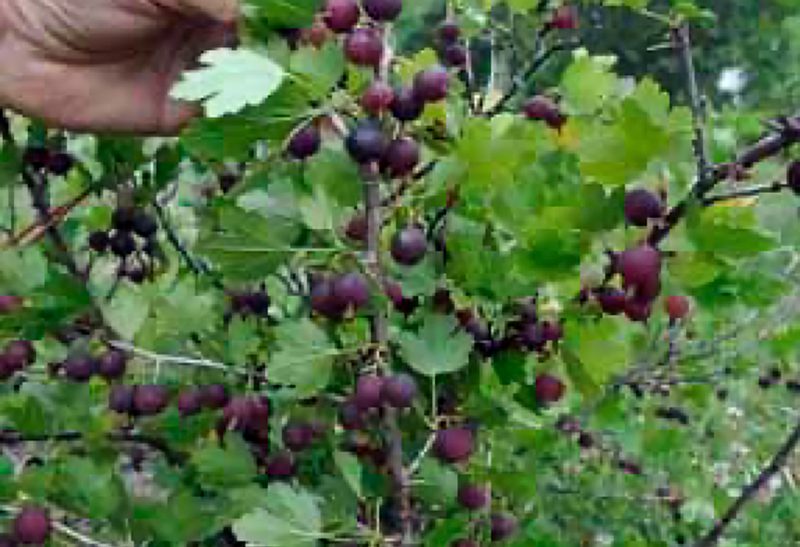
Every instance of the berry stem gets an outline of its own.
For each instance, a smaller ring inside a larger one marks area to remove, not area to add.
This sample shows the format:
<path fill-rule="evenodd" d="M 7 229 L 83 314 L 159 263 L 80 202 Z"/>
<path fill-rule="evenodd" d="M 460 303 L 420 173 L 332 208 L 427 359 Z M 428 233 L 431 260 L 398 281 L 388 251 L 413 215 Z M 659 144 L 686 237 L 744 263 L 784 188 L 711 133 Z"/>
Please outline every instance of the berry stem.
<path fill-rule="evenodd" d="M 784 181 L 779 180 L 774 182 L 766 184 L 753 186 L 733 191 L 728 193 L 709 196 L 703 199 L 703 205 L 707 206 L 726 201 L 749 197 L 752 197 L 767 193 L 778 193 L 789 187 Z"/>

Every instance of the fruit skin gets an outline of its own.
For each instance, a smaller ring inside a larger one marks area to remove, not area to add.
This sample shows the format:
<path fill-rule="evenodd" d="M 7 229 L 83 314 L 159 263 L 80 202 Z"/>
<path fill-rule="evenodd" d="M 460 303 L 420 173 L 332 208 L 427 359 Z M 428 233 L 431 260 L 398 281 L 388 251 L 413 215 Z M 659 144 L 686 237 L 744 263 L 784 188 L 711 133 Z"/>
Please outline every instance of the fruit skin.
<path fill-rule="evenodd" d="M 800 196 L 800 160 L 796 160 L 792 162 L 787 170 L 787 183 L 790 189 L 796 194 Z"/>
<path fill-rule="evenodd" d="M 626 284 L 630 286 L 648 286 L 658 279 L 661 267 L 661 256 L 658 250 L 646 244 L 625 251 L 617 258 L 616 269 L 623 277 Z"/>
<path fill-rule="evenodd" d="M 32 343 L 28 340 L 11 340 L 6 346 L 4 354 L 14 365 L 19 370 L 34 363 L 36 359 L 36 352 Z"/>
<path fill-rule="evenodd" d="M 543 351 L 546 345 L 547 340 L 541 323 L 527 323 L 522 329 L 519 334 L 520 342 L 529 350 L 539 352 Z"/>
<path fill-rule="evenodd" d="M 661 218 L 665 210 L 664 204 L 659 196 L 648 190 L 639 188 L 626 193 L 624 204 L 625 217 L 629 224 L 639 227 L 646 227 L 649 221 Z"/>
<path fill-rule="evenodd" d="M 366 424 L 361 410 L 352 397 L 342 404 L 339 410 L 339 419 L 343 428 L 346 430 L 351 431 L 360 430 L 365 428 Z"/>
<path fill-rule="evenodd" d="M 224 408 L 229 403 L 230 399 L 227 388 L 220 384 L 212 384 L 206 386 L 201 389 L 203 404 L 207 408 L 216 410 Z"/>
<path fill-rule="evenodd" d="M 14 538 L 21 543 L 32 545 L 43 545 L 50 537 L 52 530 L 52 525 L 49 514 L 44 508 L 30 506 L 22 509 L 13 520 L 12 526 Z"/>
<path fill-rule="evenodd" d="M 186 417 L 198 414 L 202 410 L 203 402 L 203 397 L 201 391 L 193 389 L 179 393 L 176 405 L 181 416 Z"/>
<path fill-rule="evenodd" d="M 357 162 L 363 164 L 378 161 L 383 157 L 388 146 L 388 139 L 382 130 L 379 124 L 374 121 L 367 121 L 362 123 L 349 133 L 346 139 L 345 145 L 352 158 Z"/>
<path fill-rule="evenodd" d="M 39 170 L 47 168 L 50 157 L 50 152 L 45 146 L 28 146 L 23 153 L 23 162 L 27 165 L 34 169 Z"/>
<path fill-rule="evenodd" d="M 405 315 L 409 315 L 417 309 L 419 302 L 416 298 L 408 298 L 404 296 L 402 287 L 396 280 L 387 279 L 384 284 L 384 291 L 392 303 L 394 308 L 396 311 Z"/>
<path fill-rule="evenodd" d="M 141 237 L 146 239 L 151 237 L 157 233 L 158 225 L 155 219 L 144 211 L 140 209 L 137 209 L 134 214 L 132 222 L 132 230 Z"/>
<path fill-rule="evenodd" d="M 12 295 L 0 295 L 0 315 L 6 315 L 11 314 L 17 311 L 23 307 L 24 303 L 24 299 L 18 296 Z"/>
<path fill-rule="evenodd" d="M 460 38 L 461 30 L 457 22 L 450 20 L 444 22 L 439 26 L 438 31 L 439 38 L 445 43 L 450 44 L 454 43 Z"/>
<path fill-rule="evenodd" d="M 624 312 L 626 305 L 626 296 L 624 292 L 616 288 L 608 287 L 606 288 L 602 288 L 595 292 L 595 297 L 600 305 L 603 312 L 609 315 L 618 315 Z"/>
<path fill-rule="evenodd" d="M 523 112 L 528 119 L 536 121 L 543 121 L 550 127 L 554 129 L 560 129 L 566 121 L 565 117 L 561 112 L 559 106 L 551 99 L 543 95 L 537 95 L 526 102 L 523 107 Z"/>
<path fill-rule="evenodd" d="M 135 388 L 134 395 L 134 407 L 137 413 L 142 416 L 154 416 L 160 414 L 167 406 L 169 402 L 169 393 L 165 387 L 160 385 L 143 385 Z"/>
<path fill-rule="evenodd" d="M 474 511 L 484 508 L 489 504 L 490 498 L 489 490 L 485 487 L 480 485 L 464 485 L 459 489 L 457 498 L 460 505 L 466 509 Z"/>
<path fill-rule="evenodd" d="M 110 238 L 110 248 L 113 254 L 121 258 L 126 257 L 134 253 L 136 249 L 136 245 L 135 241 L 130 233 L 126 231 L 118 231 Z"/>
<path fill-rule="evenodd" d="M 133 207 L 118 207 L 112 214 L 112 227 L 117 230 L 128 231 L 132 230 L 133 228 L 136 211 Z"/>
<path fill-rule="evenodd" d="M 345 228 L 345 234 L 350 240 L 361 243 L 365 243 L 367 238 L 367 232 L 368 230 L 366 214 L 358 212 L 350 219 Z"/>
<path fill-rule="evenodd" d="M 346 308 L 356 311 L 362 308 L 369 302 L 370 294 L 369 286 L 365 277 L 359 273 L 348 273 L 335 279 L 332 286 L 332 296 L 338 301 L 344 304 Z"/>
<path fill-rule="evenodd" d="M 294 457 L 289 451 L 282 451 L 269 457 L 266 463 L 266 474 L 270 479 L 279 480 L 284 480 L 292 478 L 296 473 L 296 465 Z"/>
<path fill-rule="evenodd" d="M 344 52 L 348 60 L 354 64 L 362 66 L 374 67 L 379 65 L 383 56 L 383 46 L 382 39 L 378 32 L 370 28 L 357 28 L 350 33 L 346 38 L 344 42 Z"/>
<path fill-rule="evenodd" d="M 433 452 L 437 458 L 448 463 L 459 463 L 468 460 L 475 450 L 475 441 L 473 432 L 469 429 L 462 427 L 451 428 L 439 430 L 436 435 L 433 446 Z"/>
<path fill-rule="evenodd" d="M 502 541 L 509 538 L 517 531 L 518 523 L 517 519 L 512 515 L 501 513 L 492 515 L 491 520 L 491 533 L 490 533 L 492 541 Z"/>
<path fill-rule="evenodd" d="M 549 27 L 561 30 L 574 30 L 578 28 L 579 18 L 577 8 L 574 6 L 564 5 L 555 10 L 549 23 Z"/>
<path fill-rule="evenodd" d="M 389 145 L 383 158 L 382 165 L 384 171 L 394 178 L 401 178 L 412 173 L 420 160 L 420 153 L 419 144 L 413 139 L 409 137 L 401 137 L 392 141 Z"/>
<path fill-rule="evenodd" d="M 665 310 L 672 321 L 678 321 L 687 317 L 691 310 L 691 301 L 685 296 L 673 295 L 666 298 L 664 302 Z"/>
<path fill-rule="evenodd" d="M 362 412 L 372 409 L 379 408 L 383 402 L 384 378 L 376 375 L 365 375 L 358 378 L 353 400 L 357 406 Z"/>
<path fill-rule="evenodd" d="M 75 162 L 73 157 L 68 152 L 55 152 L 48 158 L 47 167 L 51 174 L 59 176 L 64 176 L 71 170 Z"/>
<path fill-rule="evenodd" d="M 361 98 L 361 106 L 367 113 L 373 116 L 377 116 L 383 112 L 388 110 L 394 99 L 394 89 L 388 84 L 381 80 L 374 80 L 364 92 Z"/>
<path fill-rule="evenodd" d="M 649 301 L 636 298 L 629 298 L 626 300 L 624 312 L 627 318 L 634 322 L 647 322 L 652 313 L 652 303 Z"/>
<path fill-rule="evenodd" d="M 396 233 L 391 244 L 391 254 L 394 260 L 399 264 L 406 266 L 413 266 L 419 263 L 424 257 L 427 251 L 427 237 L 424 231 L 420 228 L 416 226 L 409 226 Z"/>
<path fill-rule="evenodd" d="M 416 382 L 413 377 L 407 374 L 398 374 L 389 377 L 384 380 L 382 396 L 386 403 L 391 406 L 398 409 L 405 409 L 411 407 L 418 392 L 418 388 Z"/>
<path fill-rule="evenodd" d="M 562 381 L 550 374 L 541 374 L 536 377 L 534 388 L 538 403 L 546 405 L 555 403 L 561 400 L 565 392 L 566 388 Z"/>
<path fill-rule="evenodd" d="M 109 237 L 107 232 L 103 231 L 95 231 L 90 234 L 88 240 L 89 246 L 94 252 L 102 253 L 106 251 L 109 245 Z"/>
<path fill-rule="evenodd" d="M 392 21 L 398 17 L 402 11 L 403 5 L 403 0 L 362 0 L 362 6 L 365 12 L 373 19 L 377 21 Z"/>
<path fill-rule="evenodd" d="M 64 371 L 67 378 L 73 381 L 82 383 L 90 380 L 97 370 L 97 364 L 94 359 L 88 356 L 74 356 L 68 358 L 64 363 Z"/>
<path fill-rule="evenodd" d="M 340 319 L 343 315 L 347 307 L 346 303 L 337 298 L 333 291 L 333 280 L 326 278 L 322 278 L 313 283 L 310 295 L 310 303 L 312 310 L 322 316 L 333 320 Z"/>
<path fill-rule="evenodd" d="M 360 10 L 357 0 L 327 0 L 326 7 L 324 13 L 324 21 L 330 30 L 337 33 L 345 33 L 350 31 L 357 23 L 360 17 Z"/>
<path fill-rule="evenodd" d="M 304 160 L 314 155 L 319 151 L 321 144 L 321 137 L 318 127 L 313 123 L 309 123 L 294 133 L 290 139 L 287 147 L 287 151 L 292 158 L 299 160 Z"/>
<path fill-rule="evenodd" d="M 424 102 L 419 99 L 415 94 L 413 89 L 409 87 L 402 87 L 395 90 L 393 100 L 390 106 L 390 110 L 395 119 L 402 122 L 411 122 L 419 118 L 422 114 L 424 110 Z"/>
<path fill-rule="evenodd" d="M 115 380 L 121 378 L 126 373 L 127 357 L 125 353 L 116 349 L 108 350 L 99 360 L 98 365 L 98 374 L 107 380 Z"/>
<path fill-rule="evenodd" d="M 413 84 L 413 91 L 418 100 L 429 103 L 441 101 L 447 97 L 449 89 L 449 75 L 447 71 L 444 67 L 438 66 L 421 71 L 415 76 Z"/>
<path fill-rule="evenodd" d="M 293 452 L 301 452 L 309 448 L 313 442 L 314 438 L 314 431 L 308 424 L 295 422 L 287 424 L 282 431 L 282 439 L 285 446 Z"/>
<path fill-rule="evenodd" d="M 109 401 L 108 405 L 110 410 L 120 414 L 130 414 L 134 409 L 134 388 L 130 386 L 122 385 L 113 386 L 109 395 Z"/>
<path fill-rule="evenodd" d="M 441 58 L 447 66 L 454 67 L 462 67 L 466 65 L 468 59 L 466 46 L 458 44 L 453 44 L 445 47 L 441 53 Z"/>

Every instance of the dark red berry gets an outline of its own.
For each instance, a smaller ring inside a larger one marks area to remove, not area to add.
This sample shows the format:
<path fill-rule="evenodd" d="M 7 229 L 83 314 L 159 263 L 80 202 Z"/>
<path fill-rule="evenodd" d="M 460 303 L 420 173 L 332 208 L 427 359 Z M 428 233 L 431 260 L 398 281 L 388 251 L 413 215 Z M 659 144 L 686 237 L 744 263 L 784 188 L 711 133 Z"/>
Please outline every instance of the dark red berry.
<path fill-rule="evenodd" d="M 299 160 L 304 160 L 314 155 L 319 151 L 321 144 L 321 136 L 318 128 L 314 122 L 307 124 L 295 132 L 291 137 L 287 146 L 287 151 L 292 158 Z"/>
<path fill-rule="evenodd" d="M 313 283 L 310 295 L 310 304 L 313 311 L 322 316 L 329 319 L 338 319 L 342 317 L 347 307 L 347 302 L 341 300 L 334 294 L 333 290 L 334 284 L 332 280 L 327 278 L 320 279 Z"/>
<path fill-rule="evenodd" d="M 417 298 L 405 298 L 402 287 L 397 281 L 389 279 L 384 284 L 384 292 L 389 298 L 395 310 L 402 314 L 409 315 L 415 311 L 419 304 Z"/>
<path fill-rule="evenodd" d="M 319 21 L 315 21 L 314 23 L 304 34 L 305 39 L 315 47 L 320 49 L 328 39 L 329 35 L 329 30 L 326 25 Z"/>
<path fill-rule="evenodd" d="M 127 357 L 125 353 L 117 349 L 113 349 L 108 351 L 100 357 L 98 365 L 98 373 L 107 380 L 115 380 L 120 378 L 126 373 Z"/>
<path fill-rule="evenodd" d="M 403 0 L 362 0 L 362 6 L 365 12 L 373 19 L 377 21 L 391 21 L 397 18 L 401 13 L 403 5 Z"/>
<path fill-rule="evenodd" d="M 556 9 L 553 14 L 549 23 L 549 27 L 561 30 L 574 30 L 578 28 L 578 22 L 579 20 L 577 8 L 575 6 L 565 5 Z"/>
<path fill-rule="evenodd" d="M 394 89 L 382 80 L 374 80 L 364 92 L 361 99 L 362 108 L 369 114 L 373 116 L 377 116 L 383 112 L 388 110 L 394 99 Z"/>
<path fill-rule="evenodd" d="M 424 257 L 427 251 L 427 237 L 424 231 L 420 228 L 416 226 L 409 226 L 396 233 L 392 241 L 391 248 L 391 254 L 395 261 L 400 264 L 406 266 L 413 266 L 419 263 Z"/>
<path fill-rule="evenodd" d="M 636 298 L 629 298 L 626 300 L 624 312 L 628 319 L 635 322 L 646 322 L 650 317 L 652 313 L 652 303 L 648 300 L 643 300 Z"/>
<path fill-rule="evenodd" d="M 285 447 L 294 452 L 300 452 L 309 448 L 313 442 L 314 438 L 314 431 L 307 423 L 289 423 L 284 428 L 282 432 L 282 439 Z"/>
<path fill-rule="evenodd" d="M 546 405 L 555 403 L 561 400 L 564 395 L 566 388 L 561 380 L 549 374 L 541 374 L 536 377 L 534 388 L 537 400 L 541 404 Z"/>
<path fill-rule="evenodd" d="M 372 409 L 380 407 L 383 401 L 384 378 L 376 375 L 365 375 L 360 377 L 357 382 L 353 400 L 358 407 L 362 412 Z"/>
<path fill-rule="evenodd" d="M 550 98 L 542 95 L 538 95 L 528 100 L 523 107 L 524 114 L 529 120 L 542 121 L 554 129 L 560 129 L 566 121 L 558 105 Z"/>
<path fill-rule="evenodd" d="M 294 456 L 289 451 L 282 451 L 269 457 L 266 463 L 266 473 L 269 478 L 277 480 L 284 480 L 292 478 L 296 473 L 296 465 Z"/>
<path fill-rule="evenodd" d="M 542 324 L 542 333 L 544 338 L 548 341 L 552 342 L 556 342 L 562 339 L 564 334 L 562 325 L 556 321 L 544 321 Z"/>
<path fill-rule="evenodd" d="M 399 374 L 390 376 L 385 379 L 383 385 L 382 397 L 387 404 L 398 409 L 405 409 L 411 407 L 417 395 L 418 390 L 416 382 L 413 377 L 407 374 Z"/>
<path fill-rule="evenodd" d="M 346 140 L 346 147 L 349 153 L 354 160 L 359 163 L 364 164 L 372 162 L 376 162 L 382 159 L 388 146 L 388 139 L 379 124 L 373 121 L 362 122 L 362 123 L 350 132 Z"/>
<path fill-rule="evenodd" d="M 136 251 L 136 243 L 132 235 L 126 231 L 116 231 L 110 240 L 110 248 L 113 254 L 121 258 L 127 257 Z"/>
<path fill-rule="evenodd" d="M 542 324 L 540 323 L 529 323 L 524 325 L 519 334 L 520 340 L 524 347 L 531 351 L 540 352 L 544 350 L 547 342 Z"/>
<path fill-rule="evenodd" d="M 356 65 L 374 67 L 380 64 L 383 54 L 383 45 L 382 38 L 376 29 L 369 28 L 357 28 L 350 33 L 345 39 L 344 46 L 345 55 L 349 61 Z"/>
<path fill-rule="evenodd" d="M 133 232 L 139 236 L 146 239 L 157 233 L 158 225 L 154 217 L 153 217 L 141 209 L 137 209 L 134 214 L 132 225 Z"/>
<path fill-rule="evenodd" d="M 387 149 L 382 162 L 382 166 L 387 174 L 395 178 L 402 178 L 412 173 L 420 160 L 420 151 L 419 144 L 413 139 L 409 137 L 401 137 L 391 142 Z"/>
<path fill-rule="evenodd" d="M 97 371 L 97 362 L 92 358 L 88 356 L 72 356 L 67 359 L 63 365 L 65 376 L 72 381 L 81 383 L 89 381 Z"/>
<path fill-rule="evenodd" d="M 352 431 L 364 429 L 366 425 L 362 411 L 352 398 L 342 404 L 339 411 L 339 416 L 342 427 L 346 430 Z"/>
<path fill-rule="evenodd" d="M 114 229 L 122 231 L 131 231 L 134 225 L 134 221 L 136 214 L 136 210 L 132 207 L 118 207 L 112 214 L 112 225 Z"/>
<path fill-rule="evenodd" d="M 631 286 L 646 286 L 650 285 L 659 278 L 661 266 L 661 256 L 658 250 L 648 245 L 643 245 L 627 250 L 618 256 L 616 267 L 618 271 L 623 277 L 624 281 Z"/>
<path fill-rule="evenodd" d="M 46 147 L 40 146 L 30 146 L 25 149 L 23 156 L 23 162 L 28 166 L 34 169 L 39 170 L 47 168 L 50 157 L 50 152 Z"/>
<path fill-rule="evenodd" d="M 10 359 L 20 369 L 25 367 L 34 363 L 36 359 L 36 351 L 31 341 L 27 340 L 12 340 L 6 345 L 5 352 L 6 357 Z"/>
<path fill-rule="evenodd" d="M 475 450 L 475 440 L 472 430 L 462 427 L 454 427 L 452 428 L 439 430 L 436 434 L 433 446 L 433 453 L 441 460 L 448 463 L 459 463 L 468 460 Z"/>
<path fill-rule="evenodd" d="M 59 176 L 64 176 L 71 170 L 75 163 L 73 158 L 68 152 L 56 152 L 49 157 L 47 167 L 52 174 Z"/>
<path fill-rule="evenodd" d="M 337 278 L 333 281 L 332 294 L 335 300 L 344 304 L 346 308 L 356 311 L 362 308 L 369 302 L 370 296 L 369 284 L 364 276 L 359 273 L 348 273 Z"/>
<path fill-rule="evenodd" d="M 364 243 L 366 242 L 368 229 L 366 215 L 359 212 L 351 218 L 345 228 L 345 235 L 354 242 Z"/>
<path fill-rule="evenodd" d="M 671 320 L 678 321 L 687 317 L 691 309 L 691 301 L 686 296 L 674 295 L 666 297 L 664 304 L 666 311 Z"/>
<path fill-rule="evenodd" d="M 787 170 L 787 183 L 790 189 L 796 194 L 800 195 L 800 160 L 796 160 L 792 162 Z"/>
<path fill-rule="evenodd" d="M 326 7 L 324 13 L 324 20 L 329 29 L 337 33 L 343 33 L 348 32 L 358 23 L 360 16 L 360 9 L 357 0 L 327 0 Z"/>
<path fill-rule="evenodd" d="M 474 511 L 484 508 L 489 504 L 490 498 L 489 490 L 485 486 L 472 484 L 460 486 L 457 498 L 460 505 L 466 509 Z"/>
<path fill-rule="evenodd" d="M 224 408 L 229 403 L 230 399 L 227 388 L 223 385 L 219 384 L 212 384 L 204 387 L 201 390 L 203 405 L 210 409 L 216 410 Z"/>
<path fill-rule="evenodd" d="M 123 385 L 114 385 L 109 394 L 109 401 L 108 405 L 111 410 L 120 414 L 129 414 L 133 412 L 134 408 L 134 387 Z"/>
<path fill-rule="evenodd" d="M 203 396 L 201 391 L 193 389 L 181 392 L 178 396 L 176 405 L 181 416 L 187 417 L 198 414 L 202 410 L 203 402 Z"/>
<path fill-rule="evenodd" d="M 134 394 L 134 407 L 137 413 L 142 416 L 153 416 L 159 414 L 166 408 L 169 403 L 169 392 L 164 386 L 158 385 L 144 385 L 135 387 Z"/>
<path fill-rule="evenodd" d="M 18 296 L 12 295 L 0 295 L 0 315 L 6 315 L 11 314 L 16 312 L 23 307 L 24 303 L 24 299 Z"/>
<path fill-rule="evenodd" d="M 466 65 L 468 59 L 466 46 L 458 44 L 452 44 L 447 46 L 442 50 L 441 57 L 442 59 L 447 66 L 454 67 L 462 67 Z"/>
<path fill-rule="evenodd" d="M 103 231 L 94 231 L 89 236 L 89 245 L 92 250 L 99 253 L 103 253 L 107 250 L 109 243 L 109 237 L 107 232 Z"/>
<path fill-rule="evenodd" d="M 48 510 L 39 507 L 29 506 L 22 509 L 13 520 L 12 527 L 14 538 L 19 542 L 23 544 L 34 545 L 42 545 L 46 543 L 50 536 L 52 531 L 52 525 Z"/>
<path fill-rule="evenodd" d="M 457 22 L 450 20 L 444 22 L 439 26 L 438 31 L 439 38 L 445 43 L 454 43 L 460 38 L 461 32 L 460 28 Z"/>
<path fill-rule="evenodd" d="M 639 188 L 626 193 L 624 206 L 626 221 L 632 225 L 640 227 L 646 227 L 649 221 L 661 218 L 664 213 L 664 205 L 660 197 L 654 193 L 648 190 Z"/>
<path fill-rule="evenodd" d="M 491 516 L 490 534 L 492 541 L 502 541 L 507 539 L 516 533 L 518 525 L 518 521 L 513 515 L 505 514 L 495 514 Z"/>
<path fill-rule="evenodd" d="M 413 92 L 417 99 L 423 102 L 437 102 L 446 98 L 449 90 L 449 75 L 447 71 L 444 67 L 432 67 L 417 74 L 414 79 L 413 88 Z"/>
<path fill-rule="evenodd" d="M 624 312 L 626 305 L 627 298 L 624 292 L 616 288 L 611 287 L 607 287 L 596 290 L 595 297 L 604 313 L 611 315 L 618 315 Z"/>
<path fill-rule="evenodd" d="M 419 99 L 415 94 L 412 88 L 406 87 L 402 87 L 395 90 L 393 100 L 390 106 L 390 110 L 395 119 L 402 122 L 410 122 L 419 118 L 422 114 L 424 110 L 424 102 Z"/>

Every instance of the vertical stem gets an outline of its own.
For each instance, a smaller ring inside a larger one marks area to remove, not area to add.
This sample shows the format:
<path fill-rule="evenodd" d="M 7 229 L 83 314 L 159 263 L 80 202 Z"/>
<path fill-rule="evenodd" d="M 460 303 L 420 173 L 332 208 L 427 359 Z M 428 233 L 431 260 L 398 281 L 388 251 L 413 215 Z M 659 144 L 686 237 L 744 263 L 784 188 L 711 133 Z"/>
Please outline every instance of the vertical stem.
<path fill-rule="evenodd" d="M 400 515 L 402 534 L 399 546 L 409 547 L 415 544 L 411 515 L 410 487 L 403 461 L 402 435 L 397 423 L 397 414 L 394 408 L 386 408 L 384 412 L 384 425 L 388 433 L 388 463 L 393 482 L 395 498 Z M 382 214 L 379 176 L 375 165 L 369 165 L 363 172 L 365 210 L 367 225 L 367 245 L 365 257 L 365 263 L 371 278 L 381 286 L 384 279 L 380 253 L 380 247 L 382 224 Z M 377 360 L 384 365 L 388 348 L 388 318 L 385 305 L 375 310 L 371 318 L 372 341 L 377 347 Z"/>

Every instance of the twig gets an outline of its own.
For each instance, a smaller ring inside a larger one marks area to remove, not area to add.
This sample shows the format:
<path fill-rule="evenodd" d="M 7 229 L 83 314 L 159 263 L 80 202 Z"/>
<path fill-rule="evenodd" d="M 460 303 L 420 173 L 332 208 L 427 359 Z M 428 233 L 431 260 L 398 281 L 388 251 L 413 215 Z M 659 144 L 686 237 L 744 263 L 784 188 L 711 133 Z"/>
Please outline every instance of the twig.
<path fill-rule="evenodd" d="M 74 540 L 78 541 L 82 544 L 91 547 L 116 547 L 110 544 L 104 543 L 89 537 L 71 528 L 60 522 L 54 521 L 52 524 L 53 528 L 60 533 Z"/>
<path fill-rule="evenodd" d="M 197 275 L 203 275 L 211 273 L 208 267 L 203 261 L 195 260 L 180 240 L 166 215 L 164 209 L 158 201 L 154 200 L 153 204 L 160 222 L 169 242 L 175 249 L 186 263 L 189 268 Z"/>
<path fill-rule="evenodd" d="M 709 206 L 721 202 L 743 198 L 756 196 L 767 193 L 779 193 L 788 187 L 787 183 L 781 180 L 770 183 L 746 188 L 734 191 L 728 193 L 715 195 L 704 198 L 702 202 L 704 206 Z"/>
<path fill-rule="evenodd" d="M 202 368 L 219 371 L 229 374 L 234 374 L 243 377 L 249 377 L 251 373 L 237 368 L 227 366 L 222 363 L 203 358 L 194 358 L 182 356 L 168 355 L 160 354 L 139 348 L 126 342 L 120 341 L 109 341 L 108 345 L 116 349 L 162 364 L 171 364 Z"/>
<path fill-rule="evenodd" d="M 771 461 L 751 483 L 747 485 L 729 509 L 711 530 L 702 538 L 695 543 L 695 547 L 711 547 L 717 544 L 726 530 L 739 515 L 744 508 L 771 479 L 780 472 L 787 462 L 790 456 L 800 443 L 800 422 L 795 428 L 774 456 Z"/>

